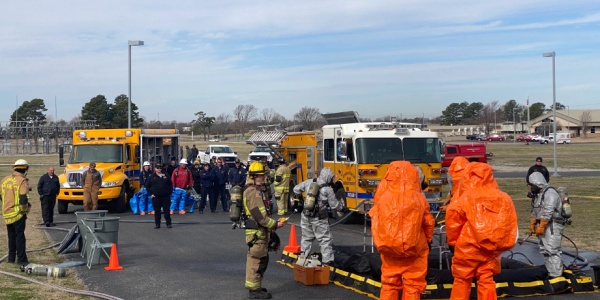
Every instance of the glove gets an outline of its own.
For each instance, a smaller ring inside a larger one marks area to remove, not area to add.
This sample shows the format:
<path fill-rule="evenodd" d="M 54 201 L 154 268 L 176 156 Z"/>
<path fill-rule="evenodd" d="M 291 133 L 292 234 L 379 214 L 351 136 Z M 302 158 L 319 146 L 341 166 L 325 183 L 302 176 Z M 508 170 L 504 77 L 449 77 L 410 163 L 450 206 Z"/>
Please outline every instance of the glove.
<path fill-rule="evenodd" d="M 296 194 L 294 194 L 292 201 L 293 199 L 294 203 L 298 203 L 300 200 L 300 195 Z"/>
<path fill-rule="evenodd" d="M 530 231 L 532 234 L 536 232 L 535 227 L 537 223 L 537 221 L 535 217 L 532 217 L 530 220 Z"/>
<path fill-rule="evenodd" d="M 543 219 L 541 219 L 539 224 L 535 232 L 536 236 L 540 237 L 539 236 L 544 234 L 547 224 L 548 226 L 549 220 Z"/>

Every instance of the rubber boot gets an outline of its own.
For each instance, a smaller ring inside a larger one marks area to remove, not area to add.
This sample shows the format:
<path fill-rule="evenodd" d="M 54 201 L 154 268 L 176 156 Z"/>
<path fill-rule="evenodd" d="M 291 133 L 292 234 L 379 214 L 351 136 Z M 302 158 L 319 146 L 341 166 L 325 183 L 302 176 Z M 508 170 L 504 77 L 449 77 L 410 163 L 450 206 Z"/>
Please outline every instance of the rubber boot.
<path fill-rule="evenodd" d="M 272 297 L 272 295 L 265 290 L 267 289 L 257 289 L 255 290 L 249 290 L 249 298 L 252 299 L 271 299 Z"/>

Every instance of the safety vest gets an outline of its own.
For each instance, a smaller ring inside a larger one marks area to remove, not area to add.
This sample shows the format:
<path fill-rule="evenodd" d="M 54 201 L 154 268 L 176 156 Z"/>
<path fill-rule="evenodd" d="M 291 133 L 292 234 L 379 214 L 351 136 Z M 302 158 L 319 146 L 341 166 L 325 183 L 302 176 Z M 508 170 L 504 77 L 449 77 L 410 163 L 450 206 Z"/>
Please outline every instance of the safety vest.
<path fill-rule="evenodd" d="M 20 201 L 20 195 L 19 193 L 22 185 L 25 184 L 27 185 L 26 179 L 21 173 L 15 172 L 13 174 L 4 178 L 0 184 L 2 200 L 2 213 L 5 220 L 6 224 L 12 224 L 20 220 L 27 211 L 21 208 Z M 29 199 L 29 195 L 27 192 L 27 196 Z M 27 190 L 29 189 L 27 186 Z"/>

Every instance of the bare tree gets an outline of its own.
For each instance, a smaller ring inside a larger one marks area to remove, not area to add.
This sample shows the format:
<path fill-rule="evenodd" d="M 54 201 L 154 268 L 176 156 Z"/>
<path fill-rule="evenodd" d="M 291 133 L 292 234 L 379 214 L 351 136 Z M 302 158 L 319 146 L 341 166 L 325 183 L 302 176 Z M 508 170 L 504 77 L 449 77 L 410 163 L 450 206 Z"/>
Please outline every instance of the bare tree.
<path fill-rule="evenodd" d="M 227 133 L 231 124 L 231 116 L 228 114 L 223 113 L 216 117 L 216 118 L 212 128 L 213 128 L 214 132 L 218 134 L 218 135 L 222 137 L 223 136 Z"/>
<path fill-rule="evenodd" d="M 304 107 L 294 114 L 294 119 L 306 130 L 312 130 L 317 128 L 323 125 L 324 123 L 323 119 L 318 108 Z"/>
<path fill-rule="evenodd" d="M 589 125 L 589 124 L 592 120 L 591 113 L 589 110 L 585 110 L 587 111 L 582 112 L 580 119 L 582 123 L 582 127 L 583 133 L 584 138 L 587 138 L 587 132 L 590 126 Z"/>
<path fill-rule="evenodd" d="M 479 116 L 476 121 L 477 124 L 482 124 L 487 134 L 491 133 L 493 129 L 495 130 L 497 119 L 497 112 L 500 106 L 499 105 L 499 100 L 495 100 L 483 106 L 483 108 Z"/>
<path fill-rule="evenodd" d="M 234 117 L 237 124 L 238 129 L 239 129 L 242 136 L 243 137 L 246 131 L 247 125 L 249 121 L 256 117 L 258 110 L 254 105 L 248 104 L 246 105 L 238 105 L 234 110 Z"/>
<path fill-rule="evenodd" d="M 270 108 L 266 108 L 262 110 L 261 109 L 260 116 L 261 121 L 265 123 L 265 124 L 269 124 L 272 122 L 273 118 L 276 113 L 274 109 Z"/>

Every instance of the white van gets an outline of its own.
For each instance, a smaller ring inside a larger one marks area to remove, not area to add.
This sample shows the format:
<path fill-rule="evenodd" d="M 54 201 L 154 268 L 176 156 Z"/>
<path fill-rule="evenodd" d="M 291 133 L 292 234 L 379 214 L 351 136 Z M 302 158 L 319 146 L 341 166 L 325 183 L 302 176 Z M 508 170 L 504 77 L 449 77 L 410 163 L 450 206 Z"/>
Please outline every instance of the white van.
<path fill-rule="evenodd" d="M 568 144 L 571 142 L 570 137 L 570 133 L 556 133 L 556 135 L 557 143 L 562 144 Z M 554 138 L 554 134 L 550 134 L 549 136 L 546 136 L 540 140 L 540 144 L 545 144 L 552 143 Z"/>

